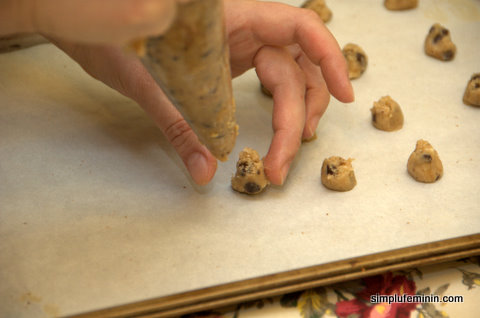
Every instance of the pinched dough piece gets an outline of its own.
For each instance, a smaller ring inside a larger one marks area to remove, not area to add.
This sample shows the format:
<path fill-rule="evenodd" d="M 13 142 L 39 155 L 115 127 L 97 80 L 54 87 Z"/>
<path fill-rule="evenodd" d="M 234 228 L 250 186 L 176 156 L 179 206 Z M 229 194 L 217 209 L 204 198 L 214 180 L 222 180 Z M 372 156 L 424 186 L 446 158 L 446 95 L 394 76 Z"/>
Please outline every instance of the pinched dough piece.
<path fill-rule="evenodd" d="M 463 102 L 468 105 L 475 106 L 480 106 L 480 73 L 475 73 L 477 74 L 473 74 L 470 80 L 467 85 L 463 98 Z"/>
<path fill-rule="evenodd" d="M 342 50 L 342 51 L 347 63 L 349 79 L 354 79 L 359 77 L 363 74 L 367 67 L 368 61 L 367 56 L 361 47 L 357 45 L 352 43 L 347 43 Z"/>
<path fill-rule="evenodd" d="M 407 168 L 410 175 L 416 180 L 420 182 L 428 183 L 432 183 L 436 181 L 442 177 L 443 173 L 443 166 L 438 154 L 436 150 L 432 147 L 430 143 L 421 139 L 417 141 L 415 149 L 408 159 Z"/>
<path fill-rule="evenodd" d="M 430 29 L 428 34 L 425 40 L 424 47 L 426 54 L 440 60 L 447 61 L 452 60 L 456 53 L 456 47 L 451 39 L 449 30 L 436 22 Z"/>
<path fill-rule="evenodd" d="M 373 126 L 380 130 L 389 131 L 393 131 L 401 129 L 403 126 L 404 119 L 402 111 L 398 103 L 391 98 L 389 95 L 382 97 L 378 102 L 374 102 L 374 106 L 370 109 L 372 116 L 372 122 Z"/>
<path fill-rule="evenodd" d="M 385 7 L 390 10 L 406 10 L 416 8 L 418 4 L 418 0 L 385 0 L 384 3 Z"/>
<path fill-rule="evenodd" d="M 305 8 L 310 9 L 317 13 L 323 22 L 325 23 L 331 20 L 332 16 L 332 12 L 327 6 L 325 2 L 325 0 L 307 0 L 302 6 L 302 8 Z"/>
<path fill-rule="evenodd" d="M 231 182 L 232 188 L 238 192 L 250 194 L 256 194 L 262 192 L 269 183 L 269 182 L 265 175 L 264 170 L 263 162 L 256 151 L 250 148 L 246 147 L 240 153 L 236 166 L 236 172 L 234 177 L 232 177 Z"/>
<path fill-rule="evenodd" d="M 354 188 L 356 184 L 356 180 L 351 162 L 354 160 L 352 159 L 346 160 L 340 157 L 336 156 L 332 156 L 324 160 L 322 167 L 321 176 L 321 181 L 324 186 L 329 189 L 337 191 L 348 191 Z"/>

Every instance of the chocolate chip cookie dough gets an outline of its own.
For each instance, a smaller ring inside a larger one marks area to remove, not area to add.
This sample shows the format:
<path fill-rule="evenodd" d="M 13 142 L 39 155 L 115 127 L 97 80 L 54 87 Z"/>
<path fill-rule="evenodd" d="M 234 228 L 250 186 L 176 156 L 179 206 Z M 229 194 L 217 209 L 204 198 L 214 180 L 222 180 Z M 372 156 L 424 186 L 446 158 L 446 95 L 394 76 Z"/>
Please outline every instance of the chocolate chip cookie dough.
<path fill-rule="evenodd" d="M 473 74 L 467 85 L 463 98 L 463 102 L 468 105 L 475 106 L 480 106 L 480 73 L 475 73 L 477 74 Z"/>
<path fill-rule="evenodd" d="M 240 153 L 236 166 L 236 172 L 234 176 L 231 180 L 231 184 L 233 189 L 239 192 L 249 194 L 257 194 L 263 191 L 269 184 L 269 182 L 265 175 L 264 170 L 263 162 L 256 151 L 250 148 L 246 147 Z"/>
<path fill-rule="evenodd" d="M 387 9 L 396 11 L 397 10 L 406 10 L 416 8 L 418 4 L 418 0 L 384 0 L 384 5 Z"/>
<path fill-rule="evenodd" d="M 373 126 L 380 130 L 389 131 L 393 131 L 401 129 L 403 126 L 404 119 L 402 111 L 398 103 L 391 98 L 389 95 L 382 97 L 379 101 L 375 102 L 374 101 L 374 105 L 371 109 L 372 121 Z"/>
<path fill-rule="evenodd" d="M 359 77 L 365 72 L 368 63 L 368 59 L 366 54 L 361 47 L 357 45 L 352 43 L 347 43 L 342 50 L 342 52 L 346 60 L 348 68 L 348 73 L 349 79 L 354 79 Z"/>
<path fill-rule="evenodd" d="M 233 99 L 228 49 L 223 20 L 223 0 L 193 0 L 183 4 L 179 4 L 176 19 L 168 31 L 161 36 L 146 39 L 144 45 L 144 55 L 141 60 L 149 71 L 182 114 L 199 137 L 216 158 L 225 162 L 235 143 L 238 127 L 235 120 L 235 104 Z M 143 50 L 137 48 L 138 53 Z"/>
<path fill-rule="evenodd" d="M 302 8 L 305 8 L 310 9 L 317 13 L 323 22 L 325 23 L 331 20 L 332 16 L 332 12 L 327 6 L 325 2 L 325 0 L 306 0 L 302 6 Z"/>
<path fill-rule="evenodd" d="M 425 53 L 430 56 L 443 61 L 449 61 L 453 59 L 456 53 L 456 47 L 451 39 L 449 30 L 436 22 L 430 29 L 425 40 L 424 47 Z"/>
<path fill-rule="evenodd" d="M 442 177 L 443 173 L 443 166 L 441 161 L 437 152 L 430 143 L 421 139 L 417 141 L 415 149 L 408 159 L 407 168 L 409 174 L 417 181 L 427 183 L 432 183 L 436 181 Z"/>
<path fill-rule="evenodd" d="M 324 160 L 322 167 L 321 174 L 321 181 L 324 186 L 329 189 L 337 191 L 348 191 L 354 188 L 356 184 L 356 180 L 351 162 L 354 160 L 352 159 L 346 160 L 340 157 L 336 156 L 332 156 Z"/>

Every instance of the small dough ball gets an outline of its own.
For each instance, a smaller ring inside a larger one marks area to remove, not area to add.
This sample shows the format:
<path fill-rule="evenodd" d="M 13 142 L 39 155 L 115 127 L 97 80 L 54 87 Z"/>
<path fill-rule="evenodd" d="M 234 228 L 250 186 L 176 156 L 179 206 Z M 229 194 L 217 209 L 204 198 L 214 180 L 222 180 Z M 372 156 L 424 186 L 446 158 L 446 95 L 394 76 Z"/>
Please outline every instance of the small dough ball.
<path fill-rule="evenodd" d="M 368 61 L 367 56 L 361 47 L 355 44 L 349 43 L 344 46 L 342 51 L 347 63 L 349 79 L 354 79 L 359 77 L 363 74 L 367 67 Z"/>
<path fill-rule="evenodd" d="M 436 22 L 430 29 L 428 34 L 425 40 L 424 47 L 426 54 L 440 60 L 444 61 L 448 61 L 453 60 L 456 53 L 456 47 L 451 39 L 449 30 Z"/>
<path fill-rule="evenodd" d="M 401 129 L 403 126 L 404 119 L 402 111 L 398 103 L 391 98 L 389 95 L 382 97 L 378 102 L 374 102 L 374 106 L 370 109 L 372 116 L 372 122 L 373 126 L 380 130 L 389 131 L 393 131 Z"/>
<path fill-rule="evenodd" d="M 477 74 L 473 74 L 470 80 L 467 85 L 463 98 L 463 102 L 468 105 L 475 106 L 480 106 L 480 73 L 475 73 Z"/>
<path fill-rule="evenodd" d="M 250 148 L 246 147 L 240 153 L 236 166 L 236 171 L 235 175 L 231 180 L 231 184 L 233 189 L 239 192 L 249 194 L 256 194 L 263 191 L 269 183 L 265 175 L 264 170 L 263 162 L 256 151 Z"/>
<path fill-rule="evenodd" d="M 325 0 L 306 0 L 302 6 L 302 8 L 305 8 L 310 9 L 317 13 L 323 22 L 325 23 L 331 20 L 332 16 L 332 12 L 327 6 L 325 2 Z"/>
<path fill-rule="evenodd" d="M 385 0 L 384 3 L 385 7 L 390 10 L 406 10 L 416 8 L 418 4 L 418 0 Z"/>
<path fill-rule="evenodd" d="M 348 191 L 354 188 L 356 184 L 356 180 L 351 162 L 354 160 L 352 159 L 346 160 L 340 157 L 336 156 L 332 156 L 324 160 L 322 167 L 321 176 L 321 181 L 324 186 L 329 189 L 337 191 Z"/>
<path fill-rule="evenodd" d="M 408 159 L 407 168 L 410 175 L 417 181 L 427 183 L 432 183 L 436 181 L 442 177 L 443 173 L 443 166 L 438 154 L 436 150 L 432 147 L 430 143 L 421 139 L 417 141 L 415 149 Z"/>

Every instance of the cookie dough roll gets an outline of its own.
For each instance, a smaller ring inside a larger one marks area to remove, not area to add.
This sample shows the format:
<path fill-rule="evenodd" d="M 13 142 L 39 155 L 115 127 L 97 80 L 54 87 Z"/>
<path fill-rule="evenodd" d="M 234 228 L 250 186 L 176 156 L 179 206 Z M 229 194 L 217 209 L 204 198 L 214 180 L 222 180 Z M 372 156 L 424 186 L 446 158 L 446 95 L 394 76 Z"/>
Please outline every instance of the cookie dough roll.
<path fill-rule="evenodd" d="M 137 46 L 137 51 L 142 57 L 142 61 L 146 67 L 190 125 L 200 139 L 218 160 L 226 161 L 235 144 L 238 128 L 235 119 L 235 104 L 233 99 L 228 46 L 226 39 L 223 17 L 223 4 L 221 0 L 192 0 L 184 4 L 179 4 L 176 19 L 170 29 L 163 35 L 145 40 Z"/>

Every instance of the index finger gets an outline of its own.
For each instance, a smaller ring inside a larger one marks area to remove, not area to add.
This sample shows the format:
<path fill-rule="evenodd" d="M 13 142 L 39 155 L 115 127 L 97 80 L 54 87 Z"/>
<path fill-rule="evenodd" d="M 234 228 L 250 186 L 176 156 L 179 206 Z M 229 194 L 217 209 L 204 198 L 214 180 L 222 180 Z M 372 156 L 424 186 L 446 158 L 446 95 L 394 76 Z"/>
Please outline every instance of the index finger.
<path fill-rule="evenodd" d="M 318 15 L 313 11 L 308 9 L 298 8 L 278 3 L 258 2 L 257 8 L 250 17 L 252 22 L 251 30 L 258 41 L 268 45 L 281 46 L 285 46 L 298 43 L 310 60 L 315 64 L 320 66 L 328 88 L 331 94 L 339 100 L 343 102 L 352 102 L 354 98 L 353 88 L 348 77 L 347 67 L 345 59 L 337 42 L 331 33 L 325 26 Z"/>

